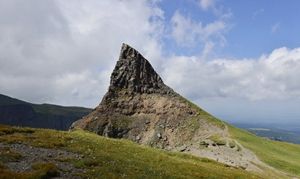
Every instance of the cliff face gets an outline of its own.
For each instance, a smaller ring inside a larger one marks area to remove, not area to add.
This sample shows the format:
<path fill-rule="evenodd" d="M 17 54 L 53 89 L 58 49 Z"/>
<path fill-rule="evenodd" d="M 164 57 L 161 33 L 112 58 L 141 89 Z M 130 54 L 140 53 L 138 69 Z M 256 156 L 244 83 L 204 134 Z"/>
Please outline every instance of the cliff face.
<path fill-rule="evenodd" d="M 208 122 L 207 118 L 208 114 L 204 111 L 190 103 L 165 84 L 161 78 L 155 71 L 149 62 L 137 51 L 128 45 L 123 43 L 119 59 L 112 73 L 110 84 L 108 91 L 103 98 L 100 104 L 93 112 L 74 123 L 71 128 L 80 128 L 94 132 L 100 135 L 117 138 L 126 138 L 137 142 L 171 150 L 181 146 L 185 146 L 193 140 L 204 139 L 213 133 L 223 135 L 224 131 L 224 125 L 219 122 Z"/>
<path fill-rule="evenodd" d="M 137 51 L 131 47 L 123 43 L 121 50 L 120 56 L 114 69 L 111 76 L 111 80 L 108 94 L 112 94 L 116 91 L 123 89 L 128 90 L 128 92 L 141 94 L 144 93 L 149 94 L 154 93 L 165 94 L 169 94 L 174 93 L 173 90 L 164 84 L 161 78 L 155 71 L 149 62 Z"/>
<path fill-rule="evenodd" d="M 242 147 L 230 138 L 227 129 L 227 125 L 217 119 L 182 97 L 165 84 L 161 78 L 155 71 L 151 65 L 138 51 L 123 43 L 119 59 L 112 74 L 109 88 L 99 105 L 91 113 L 72 124 L 71 129 L 78 128 L 94 132 L 100 135 L 116 138 L 124 138 L 129 139 L 138 143 L 168 150 L 182 151 L 214 159 L 227 164 L 235 166 L 241 166 L 248 168 L 255 167 L 247 158 L 254 156 L 246 150 L 240 151 Z M 245 158 L 239 156 L 249 156 Z"/>

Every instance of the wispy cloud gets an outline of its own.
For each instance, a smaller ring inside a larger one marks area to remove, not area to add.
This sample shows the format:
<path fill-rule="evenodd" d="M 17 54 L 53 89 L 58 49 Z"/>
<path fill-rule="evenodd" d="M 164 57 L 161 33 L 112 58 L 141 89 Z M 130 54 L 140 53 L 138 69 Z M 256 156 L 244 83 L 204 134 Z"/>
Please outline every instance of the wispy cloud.
<path fill-rule="evenodd" d="M 214 7 L 215 3 L 215 0 L 199 0 L 198 2 L 201 9 L 203 10 L 207 10 Z"/>
<path fill-rule="evenodd" d="M 273 34 L 277 32 L 279 31 L 277 30 L 279 30 L 281 26 L 280 22 L 278 22 L 276 23 L 271 26 L 271 33 Z"/>
<path fill-rule="evenodd" d="M 211 38 L 219 38 L 223 36 L 223 32 L 225 31 L 226 27 L 225 21 L 217 20 L 208 24 L 204 24 L 201 22 L 194 21 L 188 17 L 183 16 L 179 11 L 176 11 L 171 20 L 172 26 L 172 36 L 175 40 L 178 45 L 181 46 L 194 46 L 197 42 L 201 42 L 203 43 L 207 41 L 211 40 Z"/>
<path fill-rule="evenodd" d="M 216 0 L 198 0 L 197 2 L 200 9 L 207 12 L 211 12 L 219 19 L 224 19 L 222 20 L 228 19 L 232 17 L 232 13 L 230 9 L 228 8 L 226 8 L 220 3 Z"/>
<path fill-rule="evenodd" d="M 265 12 L 266 11 L 262 8 L 260 9 L 259 9 L 253 12 L 252 17 L 253 20 L 257 18 L 257 17 Z"/>
<path fill-rule="evenodd" d="M 206 57 L 212 52 L 215 47 L 221 47 L 225 46 L 226 42 L 226 38 L 225 36 L 226 32 L 230 29 L 230 25 L 228 24 L 226 19 L 217 19 L 206 24 L 200 21 L 193 20 L 189 17 L 184 15 L 177 10 L 171 19 L 171 36 L 179 47 L 187 47 L 192 48 L 202 46 L 202 57 Z"/>

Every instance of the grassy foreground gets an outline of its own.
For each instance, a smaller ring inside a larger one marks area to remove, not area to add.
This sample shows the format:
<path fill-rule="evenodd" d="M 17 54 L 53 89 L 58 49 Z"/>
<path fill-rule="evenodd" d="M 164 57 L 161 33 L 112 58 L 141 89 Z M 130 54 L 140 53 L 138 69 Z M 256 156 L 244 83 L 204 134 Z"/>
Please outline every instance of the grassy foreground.
<path fill-rule="evenodd" d="M 300 176 L 300 145 L 283 142 L 269 140 L 264 138 L 259 137 L 246 131 L 230 126 L 229 130 L 233 138 L 237 140 L 245 147 L 253 151 L 262 161 L 275 168 L 281 171 L 285 172 L 289 174 Z"/>
<path fill-rule="evenodd" d="M 76 167 L 84 169 L 85 172 L 77 174 L 82 177 L 97 178 L 188 178 L 260 178 L 259 176 L 237 168 L 233 168 L 207 159 L 199 158 L 179 153 L 168 152 L 136 144 L 126 140 L 108 139 L 94 134 L 82 131 L 65 132 L 52 130 L 24 128 L 10 127 L 0 125 L 0 143 L 10 144 L 15 143 L 21 143 L 36 147 L 48 148 L 64 150 L 84 155 L 84 158 L 79 160 L 73 159 L 65 160 L 65 162 L 70 162 Z M 25 175 L 11 171 L 4 165 L 6 164 L 3 160 L 0 164 L 0 178 L 18 178 L 21 176 L 25 178 L 47 178 L 48 174 L 54 174 L 60 169 L 48 164 L 40 164 L 34 167 L 32 172 L 26 173 Z M 0 158 L 3 158 L 4 153 L 0 153 Z"/>

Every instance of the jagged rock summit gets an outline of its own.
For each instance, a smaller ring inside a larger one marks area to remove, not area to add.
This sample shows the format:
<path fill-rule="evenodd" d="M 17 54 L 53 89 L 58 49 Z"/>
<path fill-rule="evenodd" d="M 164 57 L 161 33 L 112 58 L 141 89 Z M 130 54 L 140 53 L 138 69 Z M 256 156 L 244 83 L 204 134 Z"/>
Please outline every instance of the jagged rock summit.
<path fill-rule="evenodd" d="M 174 93 L 172 89 L 165 85 L 160 77 L 155 71 L 149 62 L 137 51 L 133 48 L 126 44 L 123 44 L 121 50 L 119 59 L 111 76 L 111 80 L 109 90 L 110 93 L 116 90 L 125 89 L 130 92 L 139 93 L 154 93 L 169 94 Z"/>
<path fill-rule="evenodd" d="M 110 84 L 108 91 L 103 98 L 101 102 L 91 113 L 72 124 L 71 129 L 78 128 L 94 132 L 100 135 L 116 138 L 125 138 L 134 141 L 138 143 L 168 150 L 186 152 L 199 156 L 210 158 L 234 166 L 241 166 L 248 169 L 255 168 L 252 163 L 256 160 L 254 155 L 246 149 L 241 150 L 242 146 L 231 139 L 227 129 L 227 125 L 212 116 L 178 94 L 165 84 L 161 78 L 155 71 L 149 62 L 137 51 L 128 45 L 123 43 L 119 59 L 112 73 Z"/>

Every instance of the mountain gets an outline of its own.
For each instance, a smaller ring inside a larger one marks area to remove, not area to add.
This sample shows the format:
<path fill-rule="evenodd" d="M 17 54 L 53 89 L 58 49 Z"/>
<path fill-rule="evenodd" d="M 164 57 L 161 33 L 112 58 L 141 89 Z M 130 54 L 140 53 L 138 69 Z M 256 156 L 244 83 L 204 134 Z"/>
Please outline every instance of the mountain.
<path fill-rule="evenodd" d="M 251 170 L 257 168 L 254 164 L 256 158 L 246 149 L 239 153 L 235 152 L 240 146 L 230 139 L 227 127 L 223 122 L 212 117 L 206 112 L 182 97 L 164 83 L 160 76 L 157 74 L 151 65 L 138 51 L 126 44 L 123 44 L 121 50 L 119 59 L 112 73 L 108 91 L 103 98 L 100 104 L 91 113 L 80 120 L 73 123 L 71 128 L 79 128 L 94 132 L 100 135 L 116 138 L 126 138 L 141 144 L 144 144 L 163 149 L 174 151 L 183 151 L 194 154 L 198 156 L 207 157 L 217 160 L 229 165 L 243 167 Z M 228 155 L 216 155 L 219 153 L 228 153 Z M 240 153 L 245 157 L 240 159 Z M 210 146 L 211 150 L 207 150 Z"/>
<path fill-rule="evenodd" d="M 45 129 L 38 129 L 0 125 L 0 178 L 265 178 L 294 178 L 300 178 L 300 145 L 266 139 L 230 125 L 216 118 L 182 97 L 165 84 L 146 59 L 133 48 L 125 44 L 122 47 L 120 58 L 112 74 L 109 89 L 99 105 L 90 113 L 72 124 L 70 132 Z M 24 105 L 29 103 L 5 97 L 6 101 L 4 105 Z M 28 115 L 37 111 L 46 111 L 33 105 L 32 110 L 22 110 Z M 65 113 L 55 106 L 51 110 L 47 107 L 47 112 L 58 114 Z"/>
<path fill-rule="evenodd" d="M 62 130 L 67 130 L 74 121 L 91 112 L 91 109 L 79 107 L 67 107 L 55 105 L 47 104 L 34 104 L 6 96 L 0 94 L 0 123 L 3 124 L 22 126 L 34 127 L 43 128 L 48 128 Z"/>
<path fill-rule="evenodd" d="M 225 164 L 229 166 L 239 167 L 249 171 L 262 172 L 268 172 L 280 175 L 282 171 L 298 175 L 297 169 L 300 169 L 300 164 L 289 157 L 288 150 L 284 152 L 284 148 L 288 148 L 295 153 L 293 157 L 300 157 L 300 151 L 295 152 L 300 147 L 287 144 L 280 144 L 271 142 L 234 127 L 216 118 L 181 96 L 165 84 L 161 78 L 155 71 L 151 65 L 138 51 L 126 44 L 123 44 L 121 50 L 119 58 L 111 76 L 110 85 L 108 91 L 104 96 L 100 104 L 91 113 L 72 124 L 71 129 L 83 129 L 107 137 L 128 139 L 137 143 L 151 146 L 169 151 L 177 151 L 211 159 Z M 277 147 L 277 150 L 273 150 L 272 147 Z M 289 158 L 289 160 L 282 159 Z"/>

